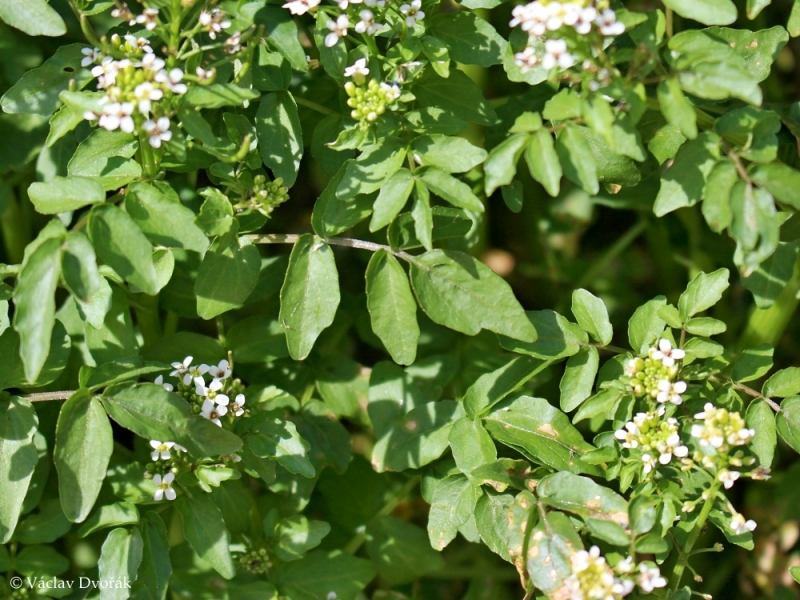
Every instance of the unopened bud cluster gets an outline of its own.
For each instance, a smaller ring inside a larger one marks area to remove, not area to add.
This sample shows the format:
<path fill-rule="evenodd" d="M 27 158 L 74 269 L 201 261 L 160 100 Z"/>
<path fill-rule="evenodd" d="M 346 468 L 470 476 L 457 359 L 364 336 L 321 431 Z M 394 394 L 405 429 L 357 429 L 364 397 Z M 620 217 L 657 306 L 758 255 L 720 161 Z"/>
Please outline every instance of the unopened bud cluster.
<path fill-rule="evenodd" d="M 273 181 L 269 181 L 264 175 L 260 174 L 253 178 L 254 183 L 251 195 L 237 203 L 235 209 L 239 212 L 246 210 L 254 210 L 259 212 L 265 216 L 269 217 L 276 207 L 285 202 L 289 199 L 288 188 L 284 186 L 282 178 L 277 178 Z"/>
<path fill-rule="evenodd" d="M 238 562 L 243 569 L 253 574 L 267 574 L 271 566 L 267 550 L 263 548 L 258 549 L 251 549 L 244 553 L 238 557 Z"/>
<path fill-rule="evenodd" d="M 366 127 L 373 123 L 390 108 L 401 95 L 398 85 L 391 85 L 384 83 L 380 83 L 373 79 L 364 86 L 358 86 L 353 82 L 347 82 L 344 87 L 345 91 L 349 97 L 346 103 L 352 108 L 351 117 L 360 122 L 362 127 Z"/>
<path fill-rule="evenodd" d="M 679 405 L 683 402 L 683 395 L 687 388 L 686 382 L 678 380 L 680 369 L 679 363 L 685 356 L 683 349 L 673 348 L 670 340 L 660 339 L 658 347 L 650 348 L 646 357 L 638 357 L 628 360 L 625 366 L 625 374 L 630 391 L 636 396 L 649 398 L 661 404 L 669 403 Z"/>

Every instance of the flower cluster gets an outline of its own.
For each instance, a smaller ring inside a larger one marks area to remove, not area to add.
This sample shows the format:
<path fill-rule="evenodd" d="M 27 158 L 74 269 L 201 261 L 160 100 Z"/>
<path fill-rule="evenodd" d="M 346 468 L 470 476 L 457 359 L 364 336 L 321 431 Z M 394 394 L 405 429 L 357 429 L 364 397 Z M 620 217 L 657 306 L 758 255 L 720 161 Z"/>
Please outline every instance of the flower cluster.
<path fill-rule="evenodd" d="M 214 8 L 210 10 L 203 9 L 198 18 L 199 23 L 208 33 L 209 37 L 213 40 L 215 40 L 218 34 L 231 26 L 231 21 L 227 19 L 225 14 L 219 8 Z"/>
<path fill-rule="evenodd" d="M 644 593 L 652 593 L 656 588 L 664 588 L 668 583 L 654 564 L 643 562 L 636 566 L 631 556 L 619 562 L 614 569 L 610 567 L 597 546 L 592 546 L 588 551 L 584 550 L 577 551 L 570 556 L 572 574 L 565 580 L 566 596 L 571 600 L 617 600 L 630 594 L 637 584 Z"/>
<path fill-rule="evenodd" d="M 359 59 L 355 64 L 345 70 L 345 75 L 354 79 L 345 84 L 344 89 L 348 96 L 347 104 L 352 108 L 351 117 L 360 122 L 361 127 L 367 127 L 374 122 L 392 106 L 399 98 L 401 94 L 400 88 L 395 84 L 392 85 L 372 79 L 365 86 L 363 83 L 369 71 L 365 59 Z"/>
<path fill-rule="evenodd" d="M 643 472 L 649 474 L 656 466 L 656 462 L 662 465 L 666 465 L 670 463 L 673 457 L 683 458 L 688 455 L 688 446 L 682 445 L 678 429 L 678 421 L 674 418 L 663 418 L 664 408 L 660 407 L 657 411 L 637 414 L 632 421 L 626 423 L 625 428 L 615 431 L 615 437 L 620 441 L 623 448 L 634 450 L 641 452 L 641 459 L 644 464 Z"/>
<path fill-rule="evenodd" d="M 253 179 L 254 184 L 250 196 L 243 199 L 235 205 L 235 211 L 240 212 L 247 210 L 254 210 L 259 212 L 264 216 L 269 217 L 276 207 L 285 202 L 289 199 L 288 188 L 284 186 L 282 178 L 277 178 L 273 181 L 269 181 L 267 177 L 262 174 L 258 174 Z"/>
<path fill-rule="evenodd" d="M 253 574 L 264 574 L 268 573 L 271 566 L 267 550 L 263 548 L 258 549 L 251 549 L 245 552 L 238 557 L 238 561 L 243 569 Z"/>
<path fill-rule="evenodd" d="M 524 72 L 539 65 L 547 71 L 557 67 L 561 70 L 569 69 L 577 62 L 575 54 L 586 54 L 590 51 L 582 41 L 581 36 L 591 36 L 595 32 L 602 38 L 618 36 L 625 32 L 624 24 L 617 21 L 615 12 L 610 8 L 606 0 L 595 1 L 589 0 L 562 3 L 556 0 L 535 0 L 529 4 L 516 6 L 512 12 L 511 27 L 519 27 L 529 35 L 528 44 L 525 49 L 515 55 L 515 60 Z M 543 54 L 537 42 L 543 42 Z"/>
<path fill-rule="evenodd" d="M 679 363 L 685 356 L 685 351 L 678 348 L 673 348 L 670 341 L 662 338 L 658 343 L 658 347 L 650 348 L 646 358 L 636 357 L 628 360 L 625 366 L 625 375 L 629 378 L 628 385 L 634 395 L 648 397 L 662 404 L 668 403 L 679 405 L 683 402 L 683 395 L 687 389 L 687 384 L 683 381 L 678 380 L 680 368 Z"/>
<path fill-rule="evenodd" d="M 176 68 L 167 71 L 165 61 L 154 54 L 147 39 L 127 36 L 122 40 L 112 38 L 111 45 L 129 57 L 118 60 L 101 52 L 98 48 L 84 50 L 83 66 L 95 65 L 90 72 L 97 78 L 97 88 L 106 92 L 105 96 L 101 98 L 98 111 L 87 111 L 84 115 L 85 119 L 98 122 L 99 126 L 109 131 L 120 130 L 130 134 L 140 129 L 145 133 L 151 146 L 157 148 L 172 138 L 169 116 L 172 110 L 173 98 L 186 93 L 188 87 L 182 82 L 183 70 Z"/>
<path fill-rule="evenodd" d="M 242 387 L 240 382 L 231 378 L 232 372 L 229 362 L 225 360 L 220 361 L 217 365 L 209 365 L 205 364 L 193 365 L 193 356 L 188 356 L 181 362 L 172 363 L 173 370 L 170 375 L 178 380 L 176 392 L 180 394 L 192 404 L 194 412 L 209 420 L 218 426 L 222 426 L 222 417 L 228 415 L 229 420 L 233 417 L 240 417 L 246 413 L 244 407 L 246 399 L 241 391 Z M 210 380 L 206 380 L 206 375 L 210 376 Z M 235 395 L 232 403 L 230 398 Z"/>
<path fill-rule="evenodd" d="M 186 464 L 185 455 L 188 450 L 172 441 L 151 440 L 150 445 L 152 449 L 151 456 L 152 462 L 148 464 L 145 474 L 146 479 L 152 478 L 156 488 L 153 497 L 155 501 L 160 501 L 166 498 L 173 501 L 176 497 L 176 492 L 172 485 L 175 479 L 175 474 Z"/>
<path fill-rule="evenodd" d="M 334 18 L 327 20 L 325 24 L 328 31 L 324 38 L 325 47 L 334 47 L 341 39 L 347 36 L 351 27 L 358 33 L 373 36 L 387 26 L 383 23 L 379 22 L 375 13 L 369 8 L 365 8 L 356 13 L 352 10 L 350 14 L 342 13 Z M 398 9 L 407 27 L 413 27 L 415 22 L 424 18 L 426 14 L 421 9 L 421 0 L 414 0 L 409 4 L 404 4 Z M 321 0 L 291 0 L 282 6 L 295 15 L 302 15 L 315 10 L 319 5 Z M 352 5 L 364 4 L 368 7 L 377 8 L 385 8 L 386 0 L 338 0 L 337 4 L 341 10 L 345 11 Z"/>

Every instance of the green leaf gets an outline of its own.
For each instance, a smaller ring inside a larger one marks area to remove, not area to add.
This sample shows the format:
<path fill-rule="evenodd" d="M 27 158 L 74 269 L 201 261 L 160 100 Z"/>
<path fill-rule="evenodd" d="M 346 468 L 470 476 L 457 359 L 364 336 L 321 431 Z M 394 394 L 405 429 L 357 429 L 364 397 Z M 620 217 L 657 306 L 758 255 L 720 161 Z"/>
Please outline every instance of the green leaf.
<path fill-rule="evenodd" d="M 708 274 L 704 273 L 697 274 L 688 285 L 686 291 L 681 294 L 678 304 L 680 316 L 685 321 L 694 315 L 713 307 L 721 298 L 723 293 L 729 286 L 729 270 L 722 268 Z"/>
<path fill-rule="evenodd" d="M 106 197 L 103 187 L 96 179 L 85 177 L 63 177 L 57 176 L 46 183 L 36 182 L 32 183 L 28 190 L 28 195 L 36 210 L 42 214 L 53 214 L 76 210 L 86 205 L 104 202 Z"/>
<path fill-rule="evenodd" d="M 764 384 L 762 390 L 763 395 L 769 397 L 778 397 L 783 398 L 796 395 L 800 392 L 800 367 L 788 367 L 773 374 Z"/>
<path fill-rule="evenodd" d="M 756 432 L 749 445 L 758 458 L 761 466 L 769 469 L 772 465 L 777 442 L 775 415 L 765 400 L 755 400 L 747 407 L 746 418 L 747 426 Z"/>
<path fill-rule="evenodd" d="M 599 192 L 599 184 L 597 174 L 597 167 L 590 146 L 575 124 L 567 123 L 558 135 L 555 146 L 557 154 L 566 176 L 569 180 L 583 188 L 588 193 L 594 195 Z"/>
<path fill-rule="evenodd" d="M 20 338 L 15 330 L 7 328 L 0 338 L 0 356 L 11 357 L 11 359 L 0 362 L 0 389 L 20 387 L 26 387 L 30 385 L 25 376 L 24 366 L 20 357 Z M 45 385 L 55 380 L 64 369 L 70 354 L 71 341 L 62 323 L 56 319 L 49 343 L 49 348 L 46 360 L 36 381 L 35 385 Z"/>
<path fill-rule="evenodd" d="M 154 295 L 159 291 L 157 274 L 152 257 L 153 247 L 130 216 L 115 205 L 105 204 L 94 207 L 90 212 L 87 229 L 99 258 L 109 266 L 124 280 L 135 285 L 149 295 Z"/>
<path fill-rule="evenodd" d="M 459 11 L 446 14 L 442 13 L 432 17 L 428 26 L 430 32 L 447 44 L 452 59 L 461 63 L 477 65 L 481 67 L 487 67 L 502 63 L 502 56 L 507 43 L 488 22 L 469 11 Z"/>
<path fill-rule="evenodd" d="M 637 308 L 629 322 L 628 329 L 628 334 L 630 347 L 638 354 L 646 354 L 647 348 L 654 344 L 663 332 L 666 322 L 658 316 L 659 309 L 666 305 L 666 298 L 659 296 Z"/>
<path fill-rule="evenodd" d="M 229 232 L 234 221 L 233 214 L 233 208 L 228 198 L 215 188 L 206 188 L 200 191 L 200 195 L 206 197 L 202 205 L 199 214 L 196 219 L 196 223 L 204 232 L 210 236 L 220 236 Z"/>
<path fill-rule="evenodd" d="M 482 541 L 491 550 L 505 560 L 510 561 L 508 545 L 508 513 L 514 497 L 510 494 L 499 494 L 486 490 L 476 504 L 475 513 L 476 525 Z"/>
<path fill-rule="evenodd" d="M 368 194 L 381 188 L 401 168 L 406 157 L 406 144 L 396 137 L 387 137 L 377 143 L 366 147 L 360 156 L 355 160 L 348 163 L 343 177 L 336 190 L 337 197 L 349 198 L 359 194 Z"/>
<path fill-rule="evenodd" d="M 427 186 L 420 180 L 416 178 L 414 189 L 414 201 L 411 215 L 414 225 L 414 236 L 426 250 L 432 250 L 433 234 L 433 214 L 430 199 L 430 193 Z"/>
<path fill-rule="evenodd" d="M 415 159 L 424 166 L 433 166 L 450 173 L 459 173 L 466 172 L 484 162 L 487 156 L 486 151 L 474 145 L 464 138 L 435 134 L 417 137 L 411 145 L 411 150 L 414 154 Z"/>
<path fill-rule="evenodd" d="M 238 238 L 233 231 L 223 237 L 217 238 L 206 253 L 200 266 L 194 288 L 197 298 L 197 311 L 200 318 L 211 319 L 223 313 L 243 306 L 257 284 L 261 262 L 258 248 L 244 238 Z"/>
<path fill-rule="evenodd" d="M 464 525 L 473 514 L 478 500 L 482 494 L 481 488 L 472 484 L 464 475 L 451 475 L 439 482 L 432 496 L 427 528 L 430 544 L 437 551 L 443 550 L 456 536 L 460 527 Z"/>
<path fill-rule="evenodd" d="M 247 89 L 233 84 L 214 83 L 204 86 L 191 86 L 188 92 L 184 95 L 183 102 L 187 105 L 199 108 L 218 108 L 226 106 L 241 106 L 247 101 L 255 99 L 259 97 L 260 93 L 256 90 Z"/>
<path fill-rule="evenodd" d="M 159 385 L 146 383 L 118 388 L 111 388 L 101 399 L 109 415 L 120 425 L 149 440 L 173 441 L 187 448 L 190 454 L 197 457 L 222 455 L 236 453 L 243 445 L 238 436 L 226 430 L 220 428 L 201 416 L 193 414 L 189 405 L 181 396 L 167 391 Z"/>
<path fill-rule="evenodd" d="M 401 168 L 392 175 L 381 188 L 373 207 L 373 215 L 369 227 L 371 232 L 377 231 L 392 222 L 406 204 L 415 184 L 415 178 L 408 169 Z"/>
<path fill-rule="evenodd" d="M 466 391 L 463 401 L 466 412 L 472 418 L 485 415 L 492 407 L 532 378 L 552 364 L 552 361 L 545 361 L 526 356 L 516 356 L 494 371 L 482 374 Z"/>
<path fill-rule="evenodd" d="M 293 17 L 284 9 L 273 5 L 250 4 L 242 6 L 241 11 L 245 12 L 250 7 L 256 11 L 253 20 L 255 25 L 263 25 L 267 45 L 279 52 L 288 60 L 294 70 L 305 71 L 309 68 L 305 50 L 299 40 L 298 29 Z"/>
<path fill-rule="evenodd" d="M 317 600 L 333 595 L 342 600 L 356 598 L 359 594 L 375 576 L 376 572 L 371 562 L 339 551 L 328 552 L 314 551 L 301 560 L 291 562 L 281 568 L 272 580 L 278 587 L 282 595 L 293 600 Z"/>
<path fill-rule="evenodd" d="M 315 233 L 324 238 L 335 236 L 349 229 L 369 216 L 373 209 L 374 196 L 362 194 L 351 196 L 341 197 L 337 196 L 336 191 L 345 174 L 347 166 L 350 161 L 346 161 L 330 181 L 314 205 L 311 219 L 312 227 Z"/>
<path fill-rule="evenodd" d="M 792 396 L 785 399 L 781 404 L 781 412 L 777 413 L 776 420 L 776 424 L 778 433 L 785 442 L 796 451 L 800 453 L 800 396 Z"/>
<path fill-rule="evenodd" d="M 165 183 L 150 184 L 142 182 L 136 182 L 128 187 L 125 197 L 125 208 L 127 212 L 153 244 L 170 248 L 183 248 L 201 253 L 205 252 L 209 245 L 206 235 L 195 223 L 195 212 L 183 205 L 174 190 Z"/>
<path fill-rule="evenodd" d="M 280 53 L 274 52 L 269 52 L 264 46 L 260 46 L 257 50 L 257 59 L 253 65 L 253 86 L 260 90 L 273 92 L 286 90 L 291 82 L 292 72 L 290 64 Z"/>
<path fill-rule="evenodd" d="M 16 397 L 10 397 L 4 393 L 0 393 L 0 476 L 4 482 L 0 489 L 0 544 L 8 543 L 15 530 L 26 494 L 38 460 L 38 453 L 33 439 L 38 427 L 38 418 L 34 409 L 29 401 Z"/>
<path fill-rule="evenodd" d="M 583 477 L 567 472 L 560 472 L 545 476 L 540 480 L 537 489 L 537 494 L 544 503 L 555 508 L 573 513 L 585 518 L 590 518 L 611 521 L 623 527 L 628 528 L 628 504 L 624 498 L 609 488 L 599 485 L 587 477 Z"/>
<path fill-rule="evenodd" d="M 89 324 L 96 328 L 102 328 L 104 318 L 111 306 L 111 300 L 112 292 L 109 285 L 104 278 L 100 275 L 93 246 L 84 233 L 80 232 L 68 233 L 62 248 L 61 265 L 62 276 L 67 288 L 73 296 L 82 315 Z"/>
<path fill-rule="evenodd" d="M 172 568 L 170 562 L 168 537 L 166 528 L 160 516 L 154 511 L 148 511 L 144 516 L 143 521 L 140 527 L 143 543 L 142 559 L 133 588 L 133 597 L 140 598 L 137 594 L 140 590 L 146 590 L 152 600 L 164 600 L 172 573 Z"/>
<path fill-rule="evenodd" d="M 714 166 L 709 175 L 703 194 L 702 214 L 711 229 L 718 233 L 730 226 L 733 218 L 730 201 L 732 189 L 739 178 L 735 165 L 729 159 L 723 159 Z"/>
<path fill-rule="evenodd" d="M 61 409 L 56 430 L 56 440 L 53 458 L 58 473 L 59 493 L 63 510 L 68 519 L 73 522 L 83 522 L 89 514 L 99 494 L 113 449 L 113 435 L 111 427 L 102 404 L 84 389 L 73 394 L 64 404 Z"/>
<path fill-rule="evenodd" d="M 382 579 L 390 586 L 402 585 L 413 582 L 427 574 L 444 569 L 445 563 L 440 554 L 431 548 L 425 530 L 413 524 L 393 516 L 383 516 L 369 522 L 366 532 L 367 539 L 366 548 L 367 552 Z"/>
<path fill-rule="evenodd" d="M 783 26 L 775 26 L 770 28 L 753 31 L 721 27 L 713 27 L 708 30 L 708 34 L 722 39 L 744 59 L 747 73 L 760 82 L 766 80 L 772 70 L 772 66 L 778 55 L 790 38 Z M 766 6 L 771 0 L 748 0 L 748 8 L 754 3 Z M 747 16 L 752 20 L 754 17 Z"/>
<path fill-rule="evenodd" d="M 233 353 L 238 364 L 256 363 L 265 363 L 289 356 L 286 341 L 285 333 L 278 320 L 264 315 L 255 315 L 238 322 L 226 332 L 225 341 L 227 346 Z"/>
<path fill-rule="evenodd" d="M 773 305 L 790 280 L 792 276 L 797 259 L 799 246 L 796 242 L 789 243 L 781 242 L 772 256 L 768 257 L 750 276 L 742 278 L 742 284 L 752 293 L 757 307 L 761 309 L 766 309 Z"/>
<path fill-rule="evenodd" d="M 772 360 L 774 351 L 773 347 L 768 344 L 762 344 L 756 347 L 744 350 L 734 365 L 731 377 L 735 382 L 743 382 L 755 380 L 760 378 L 767 374 L 774 364 Z"/>
<path fill-rule="evenodd" d="M 315 477 L 315 470 L 307 455 L 310 446 L 298 433 L 294 423 L 276 418 L 268 418 L 265 414 L 255 425 L 251 425 L 252 432 L 247 438 L 248 447 L 257 456 L 263 458 L 275 458 L 279 464 L 291 472 L 307 478 Z"/>
<path fill-rule="evenodd" d="M 96 508 L 83 523 L 78 531 L 79 537 L 85 537 L 96 531 L 110 527 L 116 527 L 124 525 L 135 525 L 139 523 L 140 519 L 138 511 L 135 505 L 125 501 L 112 504 L 103 505 Z"/>
<path fill-rule="evenodd" d="M 706 25 L 725 25 L 733 23 L 737 17 L 737 8 L 731 0 L 668 0 L 663 3 L 681 16 L 690 19 L 694 20 Z"/>
<path fill-rule="evenodd" d="M 459 119 L 484 125 L 491 125 L 495 123 L 497 117 L 494 111 L 483 96 L 480 90 L 465 73 L 459 70 L 453 70 L 447 79 L 441 78 L 432 71 L 426 71 L 415 83 L 412 90 L 418 101 L 424 107 L 435 107 L 444 109 Z"/>
<path fill-rule="evenodd" d="M 756 165 L 750 172 L 751 177 L 754 182 L 765 189 L 779 201 L 800 211 L 800 172 L 780 162 L 772 162 L 774 163 Z"/>
<path fill-rule="evenodd" d="M 281 304 L 279 319 L 286 332 L 287 343 L 290 354 L 295 360 L 303 360 L 309 355 L 317 338 L 323 330 L 332 324 L 340 299 L 338 275 L 332 250 L 327 244 L 311 234 L 304 234 L 296 243 L 292 251 L 284 282 L 280 292 Z"/>
<path fill-rule="evenodd" d="M 447 44 L 446 46 L 439 38 L 427 35 L 422 38 L 422 50 L 432 67 L 439 76 L 445 78 L 449 77 L 450 69 L 450 57 Z"/>
<path fill-rule="evenodd" d="M 0 101 L 0 106 L 4 112 L 46 115 L 52 114 L 60 104 L 59 93 L 70 88 L 70 81 L 75 79 L 76 89 L 80 89 L 92 80 L 91 72 L 79 66 L 83 56 L 82 49 L 88 47 L 83 44 L 71 44 L 59 47 L 41 66 L 26 73 L 6 92 Z M 12 4 L 19 5 L 15 0 L 2 0 L 2 5 Z M 0 18 L 6 19 L 0 11 Z"/>
<path fill-rule="evenodd" d="M 226 579 L 232 579 L 236 573 L 236 569 L 230 554 L 230 534 L 226 527 L 220 510 L 206 494 L 196 494 L 191 498 L 182 495 L 174 502 L 183 523 L 183 534 L 190 545 L 203 561 Z"/>
<path fill-rule="evenodd" d="M 479 420 L 475 420 L 464 415 L 454 423 L 449 435 L 449 443 L 457 466 L 465 475 L 469 475 L 473 470 L 484 465 L 494 463 L 497 459 L 497 453 L 493 441 Z"/>
<path fill-rule="evenodd" d="M 395 362 L 402 364 L 412 364 L 415 359 L 420 331 L 416 316 L 416 304 L 405 272 L 395 257 L 384 250 L 380 250 L 371 257 L 366 273 L 366 283 L 367 305 L 374 333 L 381 339 Z"/>
<path fill-rule="evenodd" d="M 561 165 L 555 147 L 552 135 L 546 129 L 541 129 L 533 134 L 525 151 L 525 159 L 532 177 L 542 185 L 550 196 L 558 196 L 560 188 L 560 181 L 563 174 Z"/>
<path fill-rule="evenodd" d="M 142 536 L 138 528 L 133 527 L 130 532 L 123 528 L 114 529 L 109 534 L 103 544 L 98 565 L 98 577 L 100 581 L 119 582 L 131 582 L 135 580 L 142 560 L 143 546 Z M 130 593 L 125 585 L 119 586 L 112 585 L 102 590 L 101 597 L 105 600 L 124 600 L 130 597 Z"/>
<path fill-rule="evenodd" d="M 579 325 L 596 340 L 605 346 L 611 342 L 613 335 L 613 330 L 608 316 L 608 312 L 603 301 L 584 289 L 578 289 L 573 292 L 572 297 L 572 311 Z"/>
<path fill-rule="evenodd" d="M 475 196 L 469 186 L 446 172 L 434 167 L 429 167 L 422 171 L 421 180 L 428 189 L 454 206 L 466 210 L 477 212 L 483 212 L 484 208 L 483 204 L 479 198 Z"/>
<path fill-rule="evenodd" d="M 18 29 L 31 36 L 63 36 L 67 31 L 65 23 L 57 11 L 44 0 L 27 0 L 20 2 L 13 0 L 0 0 L 0 19 L 9 25 Z"/>
<path fill-rule="evenodd" d="M 526 354 L 543 359 L 554 359 L 567 357 L 575 354 L 579 351 L 581 343 L 588 343 L 588 337 L 582 329 L 554 311 L 545 310 L 543 311 L 529 311 L 525 314 L 537 331 L 537 340 L 532 343 L 522 343 L 505 336 L 499 336 L 500 343 L 502 347 L 513 352 Z"/>
<path fill-rule="evenodd" d="M 583 547 L 581 541 L 568 517 L 562 513 L 551 512 L 546 515 L 546 521 L 542 520 L 535 525 L 530 533 L 530 542 L 527 555 L 519 558 L 529 574 L 532 583 L 546 593 L 551 594 L 562 588 L 564 579 L 570 576 L 572 570 L 570 558 Z"/>
<path fill-rule="evenodd" d="M 486 196 L 491 195 L 498 187 L 510 184 L 516 175 L 517 163 L 531 136 L 526 133 L 518 133 L 506 139 L 492 149 L 487 158 L 484 167 L 486 178 L 484 183 Z"/>
<path fill-rule="evenodd" d="M 141 176 L 141 166 L 132 158 L 138 147 L 138 142 L 134 135 L 119 131 L 108 131 L 101 128 L 95 130 L 85 139 L 78 146 L 68 165 L 68 175 L 79 177 L 92 177 L 102 185 L 105 190 L 115 190 L 127 184 Z"/>
<path fill-rule="evenodd" d="M 265 165 L 271 169 L 276 177 L 282 178 L 285 186 L 290 187 L 295 184 L 303 151 L 303 141 L 301 127 L 296 104 L 291 94 L 287 92 L 267 94 L 260 102 L 255 122 L 260 152 Z"/>
<path fill-rule="evenodd" d="M 580 456 L 594 448 L 583 439 L 579 431 L 570 422 L 567 416 L 543 399 L 526 396 L 520 396 L 510 404 L 489 414 L 485 419 L 485 426 L 494 439 L 519 451 L 530 460 L 557 470 L 597 475 L 602 472 L 595 466 L 581 463 Z"/>
<path fill-rule="evenodd" d="M 436 249 L 419 256 L 411 264 L 411 281 L 420 305 L 429 317 L 435 322 L 468 335 L 476 335 L 483 328 L 527 343 L 536 340 L 536 331 L 516 299 L 509 285 L 486 266 L 469 255 L 454 251 Z"/>
<path fill-rule="evenodd" d="M 599 366 L 599 353 L 595 347 L 585 347 L 568 359 L 565 371 L 560 383 L 561 396 L 560 401 L 561 409 L 565 412 L 570 412 L 582 404 L 592 393 L 595 379 Z"/>
<path fill-rule="evenodd" d="M 702 198 L 707 179 L 719 158 L 719 138 L 714 133 L 704 132 L 695 139 L 685 143 L 679 150 L 672 164 L 662 177 L 660 189 L 653 208 L 654 213 L 660 217 L 679 208 L 695 205 Z"/>
<path fill-rule="evenodd" d="M 725 332 L 727 328 L 726 324 L 724 322 L 708 317 L 698 317 L 691 319 L 685 323 L 685 328 L 687 332 L 695 335 L 709 337 L 707 336 L 716 335 Z"/>
<path fill-rule="evenodd" d="M 674 79 L 665 79 L 658 86 L 658 99 L 662 112 L 668 123 L 676 127 L 687 139 L 694 140 L 698 134 L 695 111 L 694 107 L 684 94 L 678 81 Z"/>
<path fill-rule="evenodd" d="M 16 308 L 14 316 L 14 330 L 19 333 L 20 343 L 20 355 L 24 364 L 25 376 L 29 383 L 34 383 L 42 372 L 50 350 L 51 340 L 55 319 L 55 294 L 61 272 L 61 239 L 56 237 L 45 240 L 24 260 L 14 292 L 14 301 Z"/>

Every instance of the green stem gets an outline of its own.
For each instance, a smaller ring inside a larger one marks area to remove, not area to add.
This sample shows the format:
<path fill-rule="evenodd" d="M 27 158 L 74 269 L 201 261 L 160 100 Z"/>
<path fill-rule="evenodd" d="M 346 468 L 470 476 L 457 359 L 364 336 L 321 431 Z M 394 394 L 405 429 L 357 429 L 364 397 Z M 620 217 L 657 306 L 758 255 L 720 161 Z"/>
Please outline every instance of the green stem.
<path fill-rule="evenodd" d="M 414 476 L 408 480 L 402 488 L 387 501 L 377 514 L 376 517 L 382 517 L 389 516 L 401 502 L 405 499 L 421 480 L 421 476 Z M 366 540 L 366 531 L 360 531 L 349 541 L 343 549 L 345 553 L 355 554 Z"/>
<path fill-rule="evenodd" d="M 575 285 L 576 288 L 581 288 L 590 284 L 597 276 L 606 271 L 609 264 L 627 248 L 630 244 L 644 232 L 648 224 L 646 218 L 641 218 L 637 223 L 626 232 L 588 269 Z"/>
<path fill-rule="evenodd" d="M 708 491 L 708 496 L 702 508 L 694 527 L 679 554 L 669 583 L 670 597 L 677 591 L 692 552 L 693 547 L 701 534 L 713 506 L 720 483 L 716 480 Z"/>
<path fill-rule="evenodd" d="M 3 244 L 10 263 L 22 263 L 25 248 L 30 239 L 30 227 L 23 215 L 18 202 L 11 187 L 7 185 L 0 185 L 0 197 L 5 196 L 6 209 L 0 214 L 0 233 L 2 233 Z"/>
<path fill-rule="evenodd" d="M 74 389 L 70 391 L 63 391 L 45 392 L 30 394 L 22 397 L 30 402 L 40 402 L 49 401 L 66 400 L 76 393 Z"/>
<path fill-rule="evenodd" d="M 739 340 L 738 345 L 740 349 L 752 348 L 764 343 L 775 346 L 782 336 L 795 312 L 799 302 L 798 295 L 800 291 L 800 258 L 799 256 L 794 268 L 793 275 L 772 306 L 767 309 L 755 308 L 751 314 L 747 324 Z"/>
<path fill-rule="evenodd" d="M 170 30 L 169 51 L 169 55 L 168 59 L 170 68 L 174 66 L 177 59 L 180 40 L 180 26 L 183 14 L 182 11 L 183 9 L 181 0 L 173 0 L 170 15 Z"/>
<path fill-rule="evenodd" d="M 331 245 L 334 245 L 376 252 L 380 250 L 384 250 L 399 258 L 413 264 L 419 264 L 414 256 L 401 251 L 396 251 L 388 245 L 379 244 L 362 240 L 347 238 L 323 238 L 323 241 Z M 248 239 L 253 243 L 258 244 L 295 244 L 300 238 L 301 234 L 254 234 L 241 236 Z"/>
<path fill-rule="evenodd" d="M 303 98 L 298 96 L 294 96 L 295 102 L 299 105 L 304 106 L 322 114 L 327 115 L 334 114 L 334 111 L 327 108 L 317 103 Z"/>

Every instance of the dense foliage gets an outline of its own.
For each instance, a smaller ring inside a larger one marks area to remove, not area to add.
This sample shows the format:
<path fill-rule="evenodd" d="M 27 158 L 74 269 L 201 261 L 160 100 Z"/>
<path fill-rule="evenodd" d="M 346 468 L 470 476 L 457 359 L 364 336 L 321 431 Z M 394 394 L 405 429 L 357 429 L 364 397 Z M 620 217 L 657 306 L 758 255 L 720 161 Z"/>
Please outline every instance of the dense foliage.
<path fill-rule="evenodd" d="M 567 1 L 439 0 L 141 0 L 0 0 L 0 593 L 1 597 L 283 599 L 287 600 L 580 599 L 798 598 L 800 519 L 800 373 L 795 312 L 800 291 L 800 90 L 794 64 L 800 56 L 800 2 L 760 0 Z"/>

